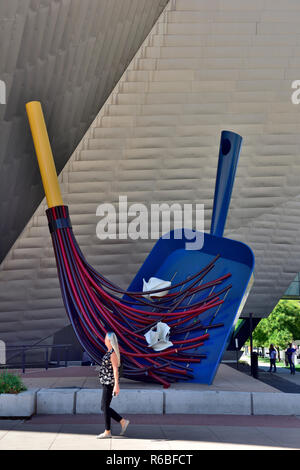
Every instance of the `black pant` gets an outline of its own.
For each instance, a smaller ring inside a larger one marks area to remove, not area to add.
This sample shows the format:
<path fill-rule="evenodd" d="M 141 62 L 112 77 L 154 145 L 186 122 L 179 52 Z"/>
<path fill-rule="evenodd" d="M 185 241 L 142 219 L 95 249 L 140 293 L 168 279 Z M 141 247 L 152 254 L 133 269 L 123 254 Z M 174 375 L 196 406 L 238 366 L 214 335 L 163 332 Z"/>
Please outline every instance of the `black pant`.
<path fill-rule="evenodd" d="M 274 367 L 274 371 L 275 373 L 277 369 L 276 368 L 276 359 L 270 359 L 270 367 L 269 371 L 271 372 L 272 370 L 273 365 Z"/>
<path fill-rule="evenodd" d="M 288 357 L 288 359 L 290 367 L 291 374 L 294 375 L 295 373 L 295 367 L 294 363 L 292 359 L 292 357 Z"/>
<path fill-rule="evenodd" d="M 102 385 L 103 389 L 101 405 L 101 410 L 103 411 L 105 420 L 105 428 L 106 430 L 110 430 L 111 426 L 111 419 L 112 417 L 115 421 L 119 422 L 123 419 L 122 418 L 118 413 L 111 408 L 110 409 L 110 404 L 112 399 L 113 389 L 113 385 Z"/>

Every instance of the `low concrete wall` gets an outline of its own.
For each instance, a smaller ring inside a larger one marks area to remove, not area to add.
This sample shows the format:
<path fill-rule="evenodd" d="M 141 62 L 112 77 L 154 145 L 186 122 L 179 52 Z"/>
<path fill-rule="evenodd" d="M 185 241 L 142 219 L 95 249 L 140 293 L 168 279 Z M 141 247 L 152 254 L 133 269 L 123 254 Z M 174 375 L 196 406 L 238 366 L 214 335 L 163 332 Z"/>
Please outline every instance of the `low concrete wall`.
<path fill-rule="evenodd" d="M 0 394 L 0 417 L 13 417 L 17 418 L 22 417 L 30 417 L 36 413 L 36 398 L 38 389 L 32 389 L 27 391 L 16 394 Z"/>
<path fill-rule="evenodd" d="M 206 391 L 184 390 L 152 390 L 122 389 L 122 393 L 117 397 L 113 398 L 112 407 L 121 414 L 212 414 L 247 415 L 300 415 L 300 394 L 295 394 L 255 392 Z M 75 389 L 33 389 L 16 395 L 0 394 L 0 417 L 29 417 L 35 414 L 101 414 L 102 389 Z"/>
<path fill-rule="evenodd" d="M 75 402 L 77 389 L 40 389 L 37 393 L 37 414 L 74 414 L 76 410 Z"/>
<path fill-rule="evenodd" d="M 76 414 L 97 414 L 101 413 L 101 405 L 102 391 L 97 389 L 81 389 L 76 394 Z"/>
<path fill-rule="evenodd" d="M 164 394 L 163 390 L 148 390 L 126 389 L 122 389 L 122 393 L 117 397 L 113 398 L 111 406 L 119 413 L 140 414 L 163 414 L 163 408 Z M 101 412 L 101 406 L 102 390 L 92 389 L 82 389 L 76 393 L 76 414 L 93 414 Z"/>
<path fill-rule="evenodd" d="M 254 392 L 252 393 L 253 401 L 253 415 L 296 415 L 300 416 L 300 394 L 270 393 Z"/>
<path fill-rule="evenodd" d="M 165 393 L 165 413 L 168 414 L 220 414 L 243 415 L 251 415 L 251 394 L 247 392 L 212 391 L 204 391 L 172 390 L 167 390 Z"/>

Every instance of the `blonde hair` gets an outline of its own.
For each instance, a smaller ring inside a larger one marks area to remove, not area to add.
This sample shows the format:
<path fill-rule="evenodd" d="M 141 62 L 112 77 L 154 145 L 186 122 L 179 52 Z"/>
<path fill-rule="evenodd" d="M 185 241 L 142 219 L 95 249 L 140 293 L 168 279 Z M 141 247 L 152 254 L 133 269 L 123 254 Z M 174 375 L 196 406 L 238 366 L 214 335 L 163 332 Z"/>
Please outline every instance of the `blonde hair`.
<path fill-rule="evenodd" d="M 120 354 L 119 348 L 118 341 L 116 334 L 113 332 L 109 332 L 108 331 L 107 336 L 111 344 L 113 349 L 117 356 L 118 360 L 118 365 L 119 367 L 121 363 Z"/>

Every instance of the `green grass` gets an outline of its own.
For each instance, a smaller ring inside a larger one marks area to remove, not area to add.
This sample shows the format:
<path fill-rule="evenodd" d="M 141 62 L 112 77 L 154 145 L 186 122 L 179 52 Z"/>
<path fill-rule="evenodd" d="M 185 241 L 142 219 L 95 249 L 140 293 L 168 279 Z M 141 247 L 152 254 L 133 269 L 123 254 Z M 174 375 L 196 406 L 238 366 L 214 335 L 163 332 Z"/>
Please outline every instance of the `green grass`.
<path fill-rule="evenodd" d="M 23 383 L 20 377 L 10 373 L 4 372 L 0 374 L 0 394 L 17 394 L 23 391 L 26 391 L 27 389 Z"/>

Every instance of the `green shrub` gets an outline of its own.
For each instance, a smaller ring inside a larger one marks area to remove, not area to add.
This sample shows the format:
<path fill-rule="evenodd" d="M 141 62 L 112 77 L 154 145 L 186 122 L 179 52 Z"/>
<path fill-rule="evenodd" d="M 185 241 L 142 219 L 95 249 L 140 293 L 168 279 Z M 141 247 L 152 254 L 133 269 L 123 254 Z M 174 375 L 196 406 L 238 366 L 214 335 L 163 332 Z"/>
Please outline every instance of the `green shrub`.
<path fill-rule="evenodd" d="M 24 385 L 20 377 L 10 373 L 4 372 L 0 374 L 0 395 L 1 393 L 10 394 L 16 394 L 21 392 L 27 390 L 27 389 Z"/>

